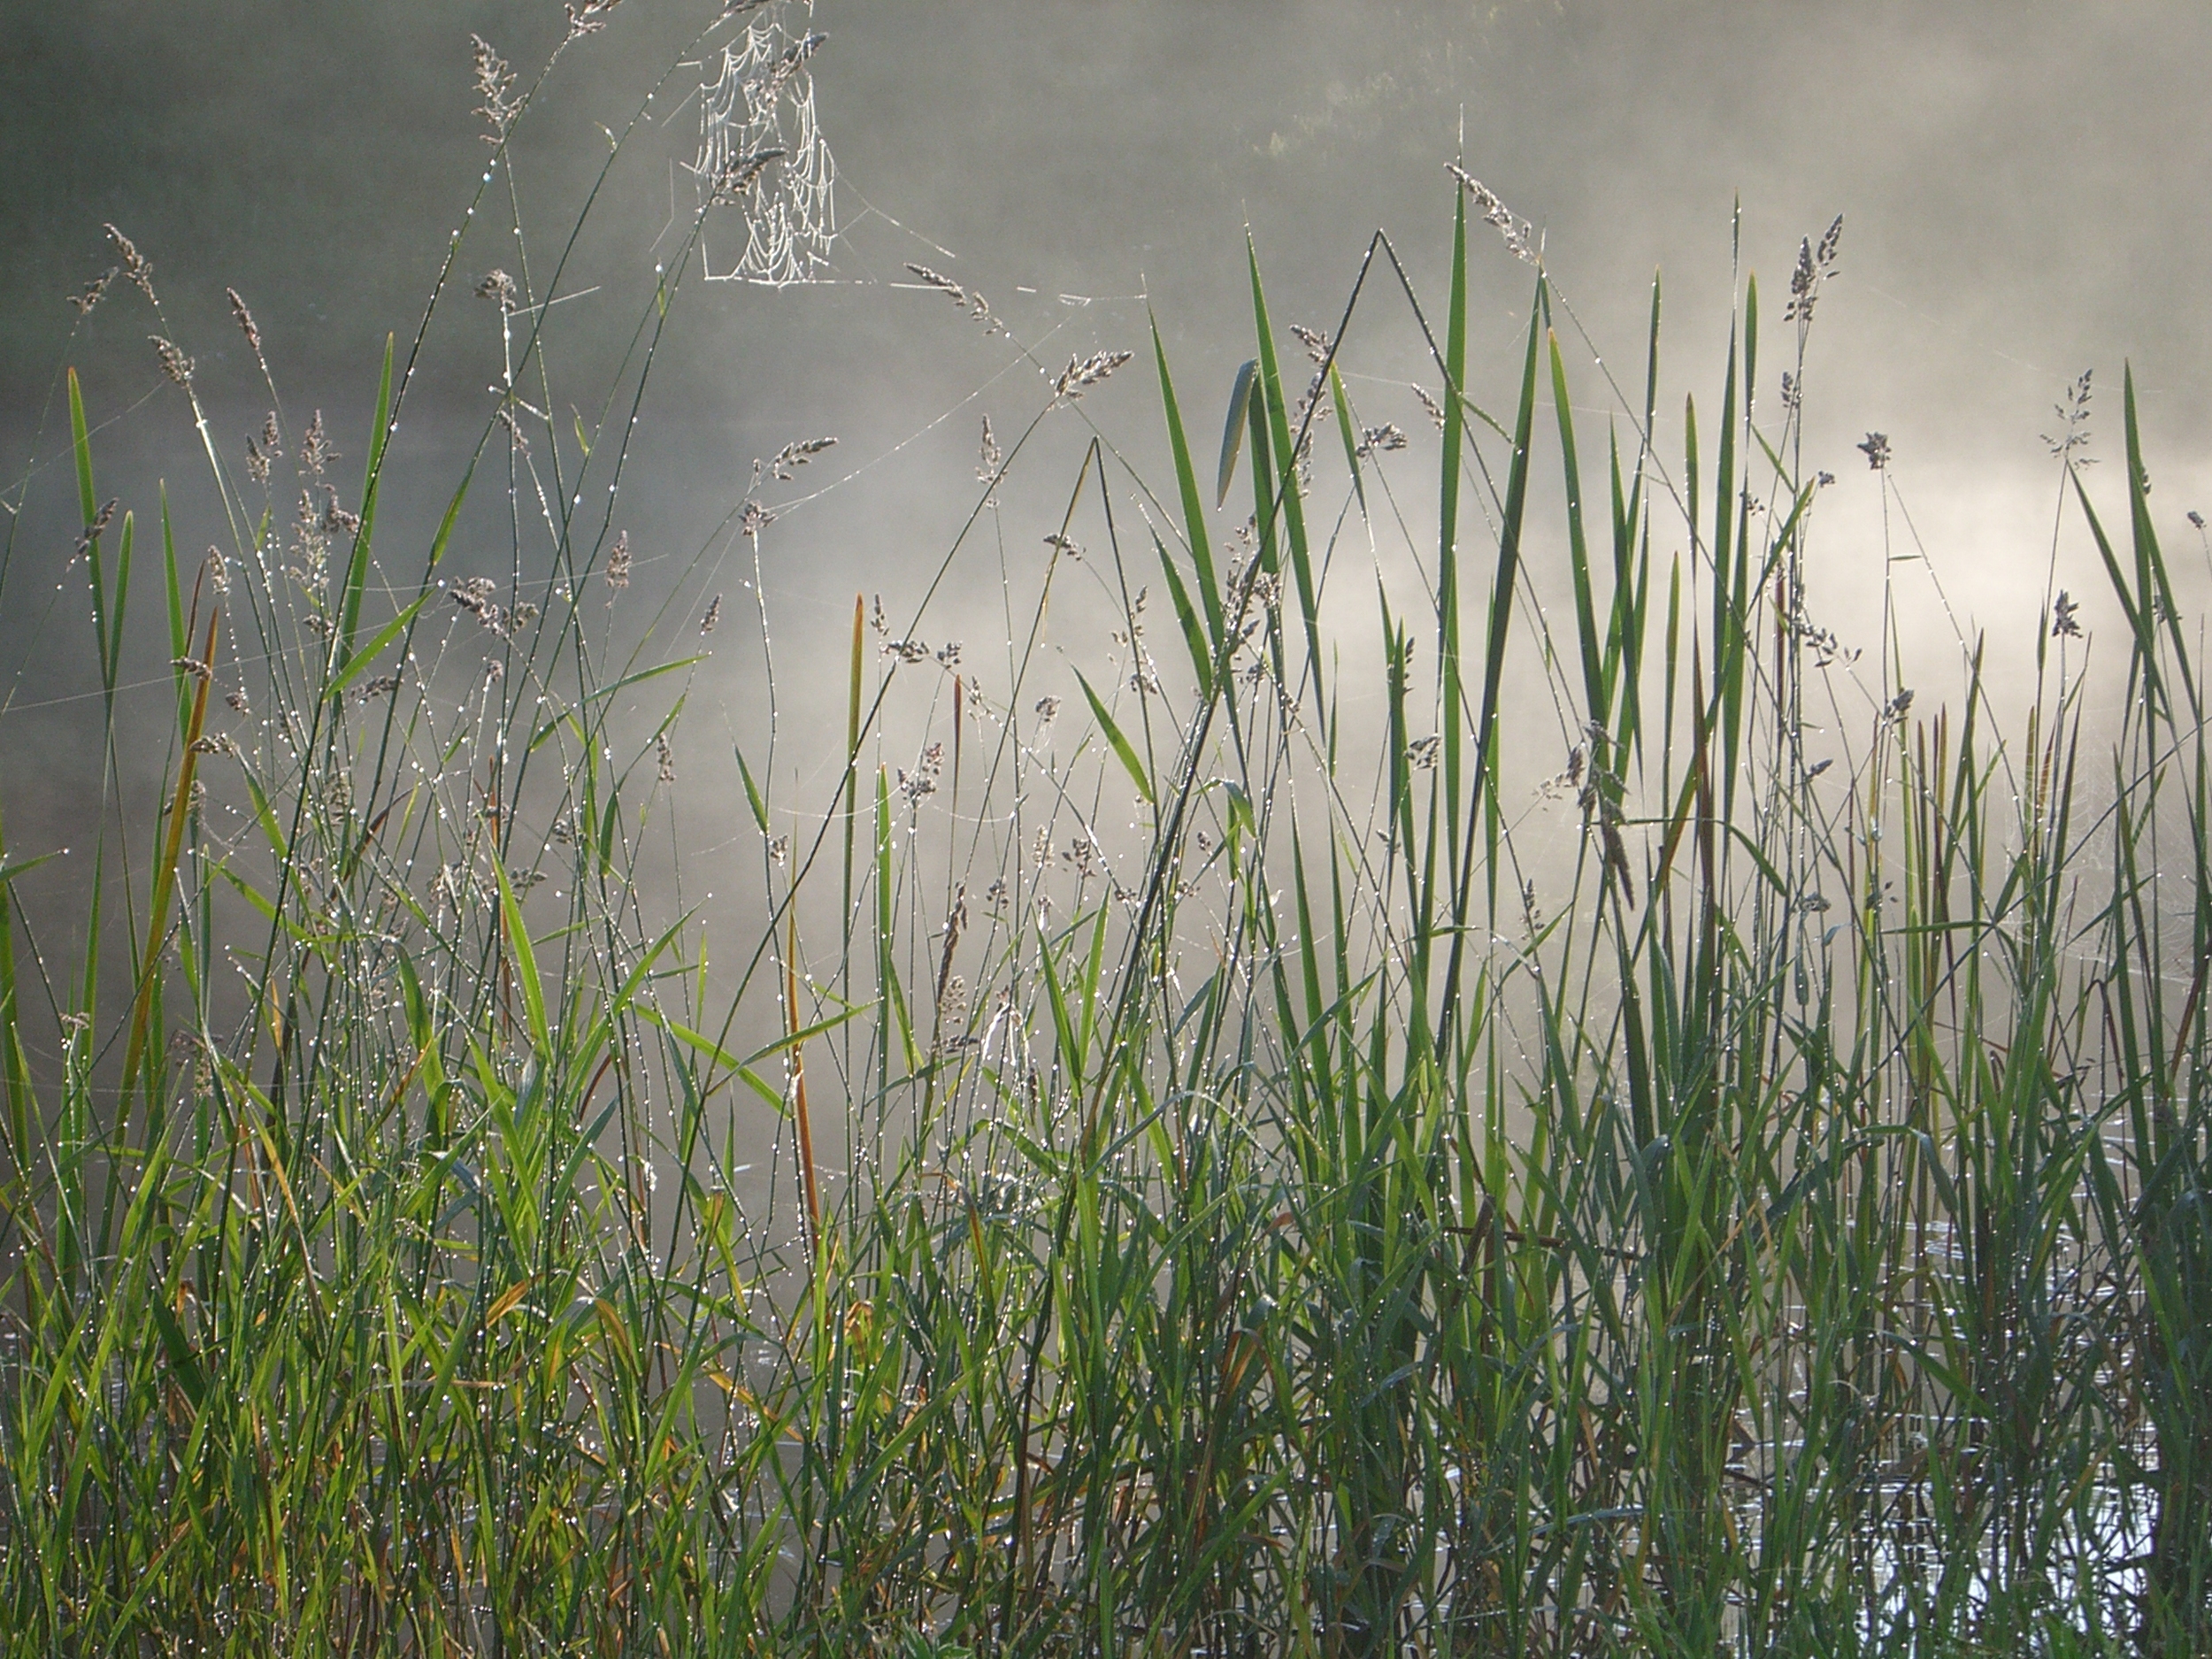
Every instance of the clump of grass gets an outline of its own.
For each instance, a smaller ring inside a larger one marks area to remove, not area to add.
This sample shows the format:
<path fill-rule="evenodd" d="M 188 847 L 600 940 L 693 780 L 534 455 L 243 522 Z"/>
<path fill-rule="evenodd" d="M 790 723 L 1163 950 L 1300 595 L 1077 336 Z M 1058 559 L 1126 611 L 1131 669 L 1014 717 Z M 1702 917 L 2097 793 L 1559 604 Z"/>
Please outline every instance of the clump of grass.
<path fill-rule="evenodd" d="M 411 566 L 377 534 L 406 372 L 388 357 L 350 508 L 323 427 L 273 413 L 239 465 L 208 444 L 231 542 L 195 566 L 162 508 L 156 554 L 174 707 L 157 812 L 131 816 L 119 745 L 137 518 L 102 503 L 74 376 L 69 412 L 107 745 L 81 961 L 36 938 L 16 900 L 37 858 L 0 858 L 0 1068 L 6 1079 L 0 1616 L 17 1644 L 51 1651 L 1232 1653 L 2202 1652 L 2212 1637 L 2212 1280 L 2204 963 L 2212 956 L 2201 697 L 2125 388 L 2126 531 L 2107 532 L 2067 428 L 2060 512 L 2101 557 L 2125 636 L 2095 679 L 2072 655 L 2080 604 L 2056 592 L 2026 708 L 2001 708 L 1978 637 L 1948 696 L 1893 649 L 1860 659 L 1816 619 L 1806 568 L 1823 485 L 1801 426 L 1814 304 L 1834 272 L 1841 222 L 1797 259 L 1778 418 L 1761 419 L 1759 286 L 1745 280 L 1717 403 L 1663 455 L 1655 283 L 1640 398 L 1624 393 L 1600 464 L 1569 396 L 1575 323 L 1527 223 L 1462 173 L 1442 326 L 1378 236 L 1340 316 L 1288 380 L 1253 255 L 1254 356 L 1232 396 L 1210 504 L 1165 348 L 1148 342 L 1168 461 L 1156 485 L 1100 438 L 1060 481 L 1044 554 L 1004 530 L 1042 423 L 1090 422 L 1141 373 L 1129 344 L 1071 357 L 1004 449 L 986 424 L 976 512 L 943 563 L 992 559 L 1026 609 L 992 662 L 856 598 L 841 733 L 750 733 L 733 767 L 761 847 L 750 956 L 716 980 L 695 918 L 661 915 L 641 849 L 678 775 L 685 690 L 634 730 L 613 694 L 689 681 L 613 631 L 644 588 L 621 518 L 629 427 L 565 443 L 536 332 L 562 276 L 488 275 L 511 389 L 449 481 L 442 527 Z M 1532 283 L 1522 372 L 1494 417 L 1469 383 L 1470 203 Z M 1429 357 L 1439 448 L 1354 406 L 1338 365 L 1398 315 Z M 496 478 L 510 534 L 506 579 L 441 577 L 468 497 Z M 497 175 L 533 95 L 478 43 Z M 1064 676 L 1049 631 L 1089 609 L 1112 637 Z M 791 745 L 837 757 L 822 799 L 783 784 Z M 776 521 L 759 475 L 731 524 L 755 556 Z M 1564 767 L 1538 785 L 1517 733 L 1550 718 Z M 644 315 L 634 408 L 687 259 Z M 766 1121 L 775 1175 L 748 1187 L 746 1132 Z M 2109 729 L 2085 712 L 2107 674 L 2128 692 Z M 171 373 L 204 435 L 206 373 Z M 1400 489 L 1433 462 L 1434 518 Z"/>

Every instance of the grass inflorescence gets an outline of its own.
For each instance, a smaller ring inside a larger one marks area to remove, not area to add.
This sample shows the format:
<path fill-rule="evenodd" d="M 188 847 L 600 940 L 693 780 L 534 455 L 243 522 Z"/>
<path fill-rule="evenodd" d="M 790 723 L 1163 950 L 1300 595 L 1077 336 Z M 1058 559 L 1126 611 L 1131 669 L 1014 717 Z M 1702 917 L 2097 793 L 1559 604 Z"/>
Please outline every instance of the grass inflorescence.
<path fill-rule="evenodd" d="M 710 974 L 702 918 L 654 894 L 645 848 L 680 785 L 715 764 L 681 724 L 698 658 L 647 661 L 615 627 L 646 582 L 620 518 L 634 411 L 688 258 L 657 285 L 597 441 L 561 430 L 537 331 L 562 277 L 491 272 L 504 388 L 429 546 L 396 552 L 376 525 L 412 361 L 388 352 L 354 495 L 323 427 L 273 411 L 238 458 L 208 438 L 207 382 L 163 322 L 155 347 L 220 488 L 227 546 L 197 561 L 102 496 L 74 373 L 68 413 L 105 734 L 81 960 L 36 935 L 20 904 L 44 849 L 0 849 L 0 1624 L 21 1653 L 2175 1654 L 2212 1651 L 2212 914 L 2201 665 L 2160 542 L 2131 383 L 2122 393 L 2125 488 L 2087 488 L 2085 376 L 2055 451 L 2062 522 L 2096 550 L 2125 632 L 2089 674 L 2078 600 L 2055 589 L 2024 672 L 1985 672 L 2003 645 L 1966 637 L 1955 686 L 1890 645 L 1863 659 L 1814 618 L 1805 565 L 1827 479 L 1803 461 L 1807 342 L 1841 227 L 1799 250 L 1785 317 L 1783 396 L 1762 410 L 1760 289 L 1745 280 L 1711 416 L 1693 399 L 1663 455 L 1657 286 L 1643 375 L 1598 445 L 1570 397 L 1574 321 L 1529 225 L 1457 167 L 1448 294 L 1423 297 L 1379 236 L 1333 332 L 1300 327 L 1286 365 L 1252 257 L 1253 349 L 1214 456 L 1158 336 L 1048 365 L 1025 430 L 982 439 L 975 512 L 943 563 L 992 559 L 1028 608 L 992 658 L 856 598 L 836 730 L 749 729 L 725 770 L 760 847 L 738 958 Z M 1082 426 L 1148 377 L 1168 459 L 1149 480 L 1095 426 L 1039 553 L 1001 531 L 1043 423 Z M 1468 380 L 1471 220 L 1495 227 L 1530 288 L 1520 373 L 1492 414 Z M 151 810 L 128 812 L 127 613 L 155 583 L 173 710 Z M 1417 328 L 1437 442 L 1354 408 L 1342 369 L 1384 311 Z M 508 576 L 443 574 L 466 501 L 501 492 Z M 499 169 L 535 94 L 481 41 L 476 71 Z M 778 515 L 759 495 L 833 442 L 805 439 L 760 465 L 728 529 L 755 560 Z M 1112 638 L 1064 679 L 1045 641 L 1050 598 L 1107 616 Z M 1547 701 L 1566 742 L 1539 785 L 1504 734 Z M 792 746 L 836 757 L 820 799 L 793 781 Z M 697 231 L 776 163 L 703 193 Z M 697 632 L 735 624 L 700 584 Z M 151 265 L 113 234 L 150 305 Z M 2126 691 L 2096 725 L 2086 687 Z"/>

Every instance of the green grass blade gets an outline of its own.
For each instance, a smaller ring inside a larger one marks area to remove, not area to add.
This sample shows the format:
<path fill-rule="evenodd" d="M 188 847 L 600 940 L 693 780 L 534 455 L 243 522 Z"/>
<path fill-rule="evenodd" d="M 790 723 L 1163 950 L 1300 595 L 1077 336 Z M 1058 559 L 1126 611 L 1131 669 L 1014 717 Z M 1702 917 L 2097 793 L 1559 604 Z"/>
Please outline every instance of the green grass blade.
<path fill-rule="evenodd" d="M 1156 799 L 1141 760 L 1088 681 L 1079 671 L 1077 677 L 1093 712 L 1115 754 L 1133 781 L 1140 795 L 1148 804 L 1156 805 Z"/>
<path fill-rule="evenodd" d="M 1162 401 L 1185 520 L 1185 532 L 1198 579 L 1199 597 L 1207 619 L 1213 653 L 1218 655 L 1225 644 L 1223 603 L 1214 566 L 1207 515 L 1202 499 L 1156 319 L 1152 320 L 1152 334 Z"/>
<path fill-rule="evenodd" d="M 504 868 L 495 856 L 492 861 L 498 888 L 508 946 L 523 999 L 527 1029 L 537 1053 L 549 1057 L 552 1051 L 544 993 L 534 946 L 522 915 L 521 907 Z"/>
<path fill-rule="evenodd" d="M 1262 390 L 1278 472 L 1274 490 L 1283 521 L 1284 541 L 1300 605 L 1315 707 L 1325 711 L 1327 706 L 1320 659 L 1317 599 L 1303 509 L 1296 440 L 1291 432 L 1274 339 L 1253 242 L 1248 234 L 1248 264 L 1260 357 Z"/>
<path fill-rule="evenodd" d="M 1193 664 L 1202 701 L 1210 702 L 1213 693 L 1213 664 L 1202 623 L 1193 604 L 1185 584 L 1165 545 L 1156 534 L 1153 540 L 1171 598 Z"/>
<path fill-rule="evenodd" d="M 1462 447 L 1465 437 L 1463 403 L 1466 342 L 1467 261 L 1465 194 L 1456 190 L 1446 353 L 1445 420 L 1440 475 L 1437 609 L 1442 729 L 1442 792 L 1447 802 L 1456 803 L 1462 793 L 1464 703 L 1461 664 L 1460 588 L 1457 540 Z M 1447 871 L 1460 866 L 1456 811 L 1447 811 Z M 1455 915 L 1463 910 L 1463 895 L 1454 892 Z"/>
<path fill-rule="evenodd" d="M 333 677 L 324 694 L 326 700 L 335 701 L 342 695 L 346 688 L 373 665 L 379 657 L 412 624 L 434 595 L 435 589 L 422 595 L 382 626 L 358 652 L 350 654 L 350 660 Z"/>
<path fill-rule="evenodd" d="M 355 535 L 342 595 L 335 669 L 342 672 L 350 663 L 361 603 L 371 558 L 372 538 L 388 426 L 395 338 L 388 333 L 372 430 L 358 527 Z"/>
<path fill-rule="evenodd" d="M 1496 725 L 1526 506 L 1535 397 L 1540 371 L 1539 348 L 1547 295 L 1545 280 L 1540 275 L 1531 311 L 1512 457 L 1502 513 L 1486 642 L 1481 708 L 1476 728 L 1476 767 L 1468 785 L 1468 814 L 1459 872 L 1454 884 L 1452 941 L 1444 988 L 1443 1021 L 1449 1022 L 1455 1015 L 1462 972 L 1474 849 L 1496 768 Z M 1496 873 L 1494 859 L 1491 875 L 1494 893 Z"/>
<path fill-rule="evenodd" d="M 1256 358 L 1241 365 L 1234 380 L 1227 409 L 1217 466 L 1217 509 L 1225 503 L 1241 449 L 1251 394 L 1260 365 Z"/>
<path fill-rule="evenodd" d="M 769 833 L 771 821 L 765 802 L 741 749 L 734 751 L 749 807 L 757 828 L 764 836 Z"/>
<path fill-rule="evenodd" d="M 1364 518 L 1368 510 L 1360 457 L 1360 442 L 1354 422 L 1349 399 L 1336 364 L 1333 360 L 1329 366 L 1329 378 L 1333 410 L 1345 457 L 1361 513 Z"/>
<path fill-rule="evenodd" d="M 2170 644 L 2186 701 L 2200 726 L 2202 718 L 2200 701 L 2191 665 L 2182 611 L 2175 597 L 2147 501 L 2150 488 L 2149 476 L 2143 460 L 2132 369 L 2130 363 L 2124 369 L 2124 423 L 2128 467 L 2131 533 L 2138 569 L 2138 587 L 2151 614 L 2165 620 Z"/>
<path fill-rule="evenodd" d="M 1582 489 L 1569 391 L 1563 358 L 1555 332 L 1548 330 L 1551 379 L 1561 443 L 1570 556 L 1578 637 L 1582 657 L 1588 720 L 1602 726 L 1608 724 L 1609 714 L 1604 663 L 1598 639 L 1582 499 Z"/>

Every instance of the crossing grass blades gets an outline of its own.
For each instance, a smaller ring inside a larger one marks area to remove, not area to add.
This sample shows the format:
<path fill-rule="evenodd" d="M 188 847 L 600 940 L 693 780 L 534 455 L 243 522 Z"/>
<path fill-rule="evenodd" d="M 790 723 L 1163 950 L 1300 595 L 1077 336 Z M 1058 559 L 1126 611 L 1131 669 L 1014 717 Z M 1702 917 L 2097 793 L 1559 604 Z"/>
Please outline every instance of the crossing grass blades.
<path fill-rule="evenodd" d="M 950 664 L 855 625 L 842 731 L 786 733 L 726 768 L 761 836 L 743 950 L 709 976 L 701 915 L 662 915 L 641 861 L 668 807 L 694 659 L 648 660 L 607 620 L 625 449 L 557 430 L 536 327 L 558 286 L 495 295 L 516 394 L 432 487 L 452 505 L 431 546 L 394 548 L 377 526 L 400 401 L 388 357 L 354 515 L 323 491 L 319 436 L 272 425 L 311 509 L 209 449 L 231 539 L 208 563 L 180 557 L 183 526 L 104 511 L 74 375 L 68 408 L 107 746 L 80 951 L 33 931 L 21 906 L 46 848 L 0 850 L 0 1621 L 21 1654 L 2192 1654 L 2212 1650 L 2212 921 L 2202 664 L 2159 536 L 2131 385 L 2123 394 L 2124 484 L 2060 450 L 2061 516 L 2110 575 L 2093 671 L 2071 633 L 1964 642 L 1963 670 L 1839 658 L 1807 614 L 1818 496 L 1793 399 L 1752 404 L 1777 336 L 1747 278 L 1726 355 L 1663 413 L 1655 285 L 1640 397 L 1601 383 L 1523 227 L 1463 177 L 1441 306 L 1375 241 L 1335 334 L 1287 368 L 1252 261 L 1253 354 L 1203 488 L 1193 396 L 1159 343 L 1048 383 L 946 559 L 991 566 L 1019 494 L 1065 505 L 1055 545 L 1005 579 L 1032 609 L 1002 663 Z M 1434 442 L 1362 419 L 1340 369 L 1383 326 L 1417 330 L 1441 388 Z M 1070 480 L 1029 460 L 1032 436 L 1156 398 L 1166 470 L 1148 480 L 1101 437 Z M 1531 798 L 1498 734 L 1533 708 L 1572 743 L 1545 856 L 1515 836 Z M 1034 711 L 1061 687 L 1042 641 L 1055 587 L 1119 615 L 1048 741 Z M 1503 279 L 1529 291 L 1517 381 L 1468 384 L 1470 292 Z M 509 580 L 440 587 L 467 496 L 504 491 Z M 157 801 L 133 795 L 121 704 L 150 672 L 174 699 Z M 609 408 L 634 407 L 689 262 L 672 262 Z M 1820 262 L 1809 254 L 1778 348 L 1801 388 Z M 826 798 L 790 781 L 795 742 L 847 757 Z M 134 658 L 150 580 L 167 666 Z M 616 710 L 672 687 L 641 729 Z M 772 1191 L 744 1184 L 774 1135 Z"/>

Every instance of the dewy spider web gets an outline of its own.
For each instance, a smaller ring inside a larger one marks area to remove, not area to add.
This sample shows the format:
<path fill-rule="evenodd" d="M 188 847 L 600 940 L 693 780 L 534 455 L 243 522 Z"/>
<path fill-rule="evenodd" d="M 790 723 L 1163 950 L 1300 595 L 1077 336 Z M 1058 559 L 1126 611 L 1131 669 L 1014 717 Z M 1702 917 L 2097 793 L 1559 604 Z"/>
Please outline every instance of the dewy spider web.
<path fill-rule="evenodd" d="M 703 250 L 702 271 L 709 280 L 748 281 L 776 286 L 815 280 L 827 269 L 829 248 L 835 236 L 834 163 L 819 129 L 808 61 L 825 37 L 811 31 L 813 0 L 772 0 L 762 15 L 724 47 L 718 77 L 702 87 L 701 147 L 693 170 L 708 201 L 738 208 L 743 215 L 747 244 L 733 267 L 717 272 Z"/>

